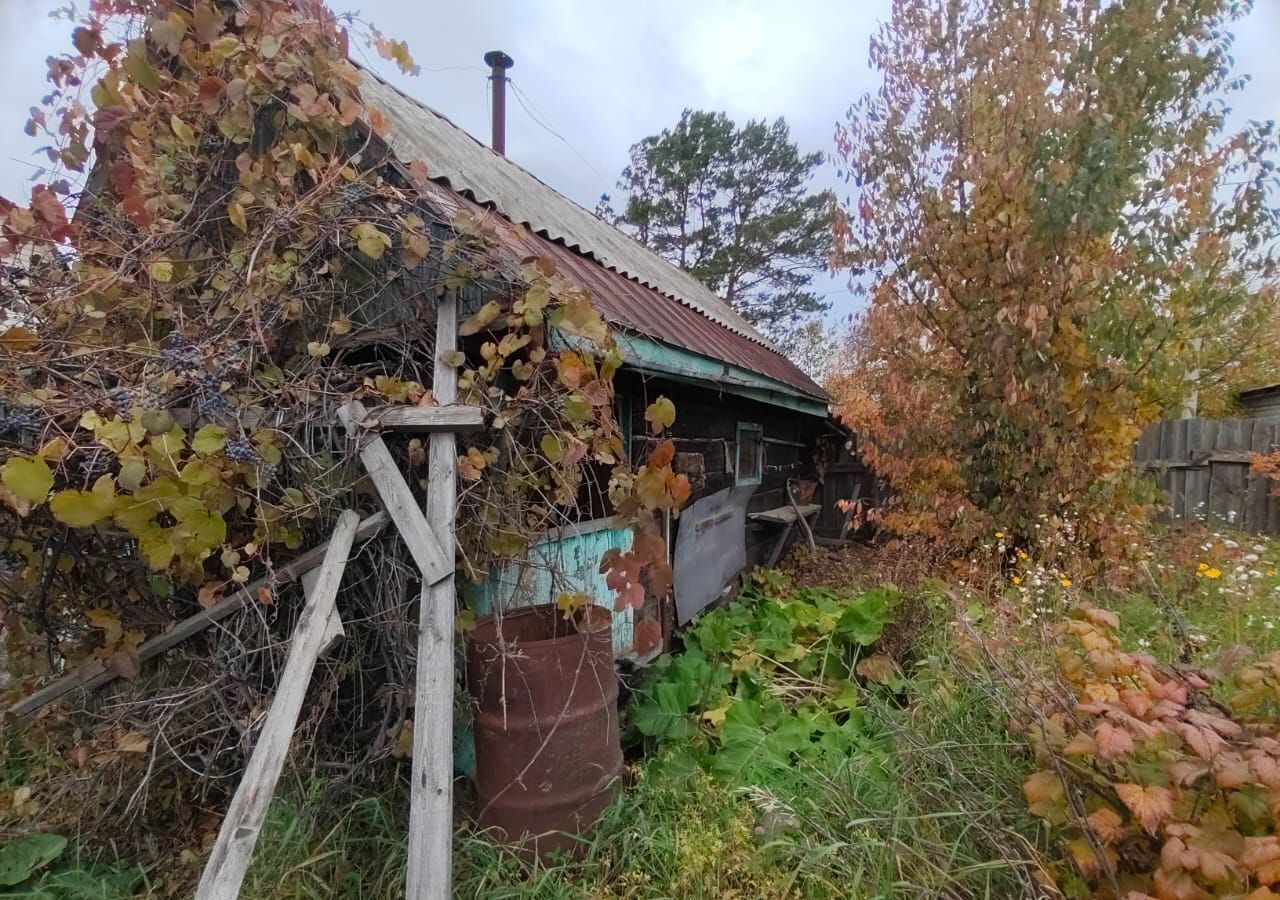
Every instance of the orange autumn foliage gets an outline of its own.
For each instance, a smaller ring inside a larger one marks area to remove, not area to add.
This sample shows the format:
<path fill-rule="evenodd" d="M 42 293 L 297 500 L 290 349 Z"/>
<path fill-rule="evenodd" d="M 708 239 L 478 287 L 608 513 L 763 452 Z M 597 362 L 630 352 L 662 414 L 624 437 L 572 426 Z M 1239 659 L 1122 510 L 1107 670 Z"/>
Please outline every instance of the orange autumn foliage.
<path fill-rule="evenodd" d="M 1274 304 L 1273 267 L 1264 250 L 1275 234 L 1275 216 L 1265 198 L 1275 140 L 1266 125 L 1225 132 L 1217 103 L 1234 88 L 1226 27 L 1239 8 L 1224 1 L 1183 4 L 1006 3 L 1001 0 L 897 0 L 890 20 L 872 41 L 872 64 L 884 74 L 884 88 L 858 102 L 837 132 L 838 162 L 857 191 L 836 222 L 837 260 L 864 286 L 869 300 L 833 385 L 839 412 L 864 437 L 859 446 L 893 488 L 896 505 L 883 516 L 895 528 L 969 541 L 996 528 L 1041 546 L 1045 534 L 1065 535 L 1058 544 L 1096 560 L 1123 552 L 1144 520 L 1147 499 L 1130 467 L 1133 443 L 1145 425 L 1180 403 L 1189 390 L 1250 348 Z"/>
<path fill-rule="evenodd" d="M 1023 785 L 1030 811 L 1050 824 L 1065 848 L 1071 869 L 1057 873 L 1059 886 L 1067 896 L 1155 898 L 1267 897 L 1280 880 L 1280 718 L 1280 653 L 1241 666 L 1247 648 L 1231 648 L 1213 667 L 1168 669 L 1146 654 L 1125 652 L 1118 637 L 1119 620 L 1114 613 L 1082 603 L 1057 629 L 1062 642 L 1058 655 L 1060 675 L 1072 694 L 1070 700 L 1046 703 L 1036 711 L 1027 730 L 1040 768 Z"/>

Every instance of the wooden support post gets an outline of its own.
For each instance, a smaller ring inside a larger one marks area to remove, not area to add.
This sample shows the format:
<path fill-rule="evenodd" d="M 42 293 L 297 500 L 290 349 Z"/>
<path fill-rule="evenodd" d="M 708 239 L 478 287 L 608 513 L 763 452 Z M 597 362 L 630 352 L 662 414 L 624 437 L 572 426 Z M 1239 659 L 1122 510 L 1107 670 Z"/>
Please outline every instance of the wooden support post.
<path fill-rule="evenodd" d="M 455 678 L 454 629 L 456 595 L 452 567 L 455 549 L 456 479 L 457 457 L 455 437 L 450 431 L 430 434 L 426 515 L 448 552 L 452 576 L 424 586 L 420 602 L 420 618 L 415 687 L 415 704 L 406 900 L 447 900 L 451 897 L 453 750 L 453 698 Z M 440 404 L 456 403 L 458 378 L 456 368 L 441 357 L 457 346 L 457 300 L 450 292 L 438 304 L 433 391 Z"/>
<path fill-rule="evenodd" d="M 764 568 L 770 568 L 774 566 L 780 557 L 788 539 L 794 527 L 795 522 L 792 520 L 784 525 L 764 564 Z"/>
<path fill-rule="evenodd" d="M 451 549 L 447 555 L 413 496 L 383 439 L 374 432 L 362 432 L 360 425 L 368 417 L 365 408 L 359 401 L 352 401 L 338 410 L 338 416 L 351 438 L 358 442 L 360 458 L 385 508 L 405 542 L 427 585 L 454 576 L 455 564 L 451 529 L 448 544 Z M 452 445 L 453 433 L 448 433 L 448 439 Z M 431 446 L 435 447 L 435 434 Z"/>
<path fill-rule="evenodd" d="M 288 656 L 258 741 L 223 822 L 198 887 L 196 900 L 233 900 L 237 898 L 289 748 L 303 701 L 331 616 L 336 607 L 336 597 L 360 517 L 355 512 L 345 511 L 339 518 L 313 587 L 295 628 Z"/>
<path fill-rule="evenodd" d="M 161 654 L 256 601 L 258 589 L 291 582 L 319 565 L 327 553 L 328 544 L 322 544 L 301 554 L 266 577 L 258 579 L 219 601 L 209 608 L 176 623 L 171 629 L 144 642 L 138 648 L 139 661 L 145 662 Z M 119 677 L 118 672 L 95 660 L 11 705 L 7 712 L 18 717 L 31 715 L 46 705 L 74 691 L 90 691 L 109 683 Z M 388 522 L 385 512 L 377 512 L 361 521 L 355 532 L 354 540 L 362 540 L 375 534 Z"/>

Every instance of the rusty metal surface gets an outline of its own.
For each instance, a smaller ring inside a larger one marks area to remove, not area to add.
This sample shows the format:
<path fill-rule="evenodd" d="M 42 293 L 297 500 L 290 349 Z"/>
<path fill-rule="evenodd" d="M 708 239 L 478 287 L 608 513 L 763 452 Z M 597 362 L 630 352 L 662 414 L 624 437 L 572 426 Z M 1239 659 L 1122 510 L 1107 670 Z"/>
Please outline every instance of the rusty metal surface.
<path fill-rule="evenodd" d="M 467 668 L 469 688 L 478 705 L 474 720 L 478 825 L 494 832 L 497 838 L 542 856 L 556 850 L 573 850 L 574 836 L 593 825 L 612 799 L 622 767 L 617 707 L 618 690 L 608 625 L 583 636 L 566 622 L 555 607 L 543 605 L 509 612 L 502 617 L 502 641 L 496 617 L 483 618 L 467 638 Z"/>
<path fill-rule="evenodd" d="M 591 292 L 599 309 L 612 325 L 629 332 L 682 348 L 769 377 L 802 394 L 824 402 L 830 398 L 820 386 L 781 353 L 734 332 L 660 292 L 606 268 L 564 246 L 524 228 L 517 228 L 501 216 L 491 216 L 497 238 L 517 260 L 532 255 L 553 258 L 559 272 Z M 485 211 L 474 202 L 443 185 L 431 183 L 424 189 L 428 199 L 451 216 L 460 210 L 480 215 Z"/>
<path fill-rule="evenodd" d="M 520 166 L 492 150 L 434 110 L 409 97 L 365 69 L 362 90 L 364 100 L 388 114 L 392 126 L 386 141 L 402 162 L 423 161 L 432 179 L 443 179 L 450 187 L 496 209 L 513 222 L 520 223 L 588 256 L 602 266 L 617 271 L 672 298 L 751 341 L 768 345 L 768 341 L 719 297 L 687 273 L 671 265 L 584 208 L 566 198 Z"/>

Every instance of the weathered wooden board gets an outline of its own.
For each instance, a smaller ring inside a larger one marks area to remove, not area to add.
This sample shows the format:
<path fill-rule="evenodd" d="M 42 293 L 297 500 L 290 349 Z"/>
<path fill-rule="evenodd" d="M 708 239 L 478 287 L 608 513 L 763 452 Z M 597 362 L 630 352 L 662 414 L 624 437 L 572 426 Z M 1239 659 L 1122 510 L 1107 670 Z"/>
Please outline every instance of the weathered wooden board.
<path fill-rule="evenodd" d="M 238 591 L 220 600 L 211 607 L 177 623 L 168 631 L 144 642 L 138 648 L 139 661 L 147 662 L 257 600 L 260 588 L 292 582 L 321 563 L 328 549 L 327 543 L 304 552 L 266 577 L 256 580 Z M 46 705 L 74 691 L 91 691 L 116 679 L 120 675 L 100 662 L 85 665 L 42 688 L 12 705 L 7 713 L 20 717 L 30 715 Z M 353 539 L 362 540 L 376 534 L 389 520 L 385 513 L 379 512 L 360 521 Z"/>
<path fill-rule="evenodd" d="M 448 900 L 451 896 L 453 809 L 453 714 L 455 671 L 454 634 L 456 595 L 454 572 L 457 493 L 457 458 L 455 434 L 435 431 L 429 438 L 426 516 L 441 539 L 448 560 L 449 576 L 425 584 L 421 596 L 415 687 L 414 738 L 412 758 L 410 812 L 407 852 L 406 900 Z M 432 389 L 440 404 L 452 404 L 457 397 L 457 371 L 443 356 L 457 348 L 457 299 L 451 292 L 440 301 L 437 317 L 435 359 Z"/>
<path fill-rule="evenodd" d="M 302 612 L 293 632 L 289 652 L 273 699 L 252 754 L 225 817 L 198 886 L 196 900 L 236 900 L 239 893 L 289 748 L 310 680 L 336 606 L 336 598 L 359 521 L 357 513 L 348 510 L 340 516 Z"/>
<path fill-rule="evenodd" d="M 383 432 L 427 433 L 445 431 L 455 433 L 466 433 L 479 431 L 484 428 L 483 410 L 478 407 L 460 404 L 449 404 L 429 407 L 393 406 L 378 407 L 367 411 L 361 427 L 374 428 Z"/>
<path fill-rule="evenodd" d="M 337 412 L 351 439 L 358 442 L 359 456 L 386 510 L 406 544 L 427 585 L 453 576 L 455 567 L 453 553 L 446 554 L 404 479 L 383 439 L 376 433 L 363 431 L 358 425 L 367 418 L 367 413 L 360 401 L 352 401 Z"/>
<path fill-rule="evenodd" d="M 1272 495 L 1277 485 L 1251 473 L 1253 455 L 1273 451 L 1280 445 L 1280 416 L 1250 419 L 1186 419 L 1156 423 L 1147 429 L 1135 445 L 1135 463 L 1153 472 L 1168 496 L 1168 517 L 1174 521 L 1199 520 L 1234 526 L 1252 532 L 1280 534 L 1280 499 Z"/>
<path fill-rule="evenodd" d="M 748 518 L 753 521 L 770 524 L 785 525 L 796 523 L 798 517 L 795 507 L 785 506 L 774 509 L 748 514 Z M 820 512 L 820 507 L 817 503 L 799 506 L 800 516 L 808 518 Z"/>

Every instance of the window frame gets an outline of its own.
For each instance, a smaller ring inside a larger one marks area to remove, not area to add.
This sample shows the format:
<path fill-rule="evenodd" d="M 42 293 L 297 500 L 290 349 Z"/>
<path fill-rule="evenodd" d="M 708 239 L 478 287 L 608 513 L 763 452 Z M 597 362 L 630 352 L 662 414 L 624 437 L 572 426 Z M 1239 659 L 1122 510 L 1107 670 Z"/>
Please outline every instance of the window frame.
<path fill-rule="evenodd" d="M 764 456 L 764 449 L 763 426 L 757 423 L 745 422 L 738 422 L 735 434 L 735 451 L 734 482 L 735 486 L 750 485 L 758 485 L 762 483 Z M 742 470 L 742 449 L 744 433 L 752 433 L 756 436 L 757 446 L 754 475 L 744 476 Z"/>

